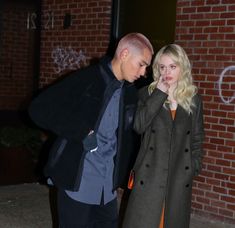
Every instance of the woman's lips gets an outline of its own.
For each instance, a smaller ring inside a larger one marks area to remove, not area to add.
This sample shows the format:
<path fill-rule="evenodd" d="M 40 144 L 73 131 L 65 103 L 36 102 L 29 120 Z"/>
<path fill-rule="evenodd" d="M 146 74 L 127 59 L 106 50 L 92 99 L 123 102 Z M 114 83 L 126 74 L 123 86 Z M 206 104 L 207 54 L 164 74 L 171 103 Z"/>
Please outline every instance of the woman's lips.
<path fill-rule="evenodd" d="M 168 81 L 172 80 L 172 77 L 165 77 L 165 80 Z"/>

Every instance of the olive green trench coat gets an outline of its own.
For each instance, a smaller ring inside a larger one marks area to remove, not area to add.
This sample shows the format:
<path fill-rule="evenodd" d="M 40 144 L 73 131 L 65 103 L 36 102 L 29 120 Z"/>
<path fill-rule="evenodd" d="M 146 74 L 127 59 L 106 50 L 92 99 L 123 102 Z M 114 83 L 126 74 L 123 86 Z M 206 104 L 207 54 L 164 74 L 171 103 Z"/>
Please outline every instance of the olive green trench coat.
<path fill-rule="evenodd" d="M 158 228 L 163 205 L 165 209 L 164 228 L 188 228 L 190 220 L 191 198 L 193 177 L 198 174 L 201 168 L 201 161 L 203 153 L 202 146 L 204 135 L 203 124 L 202 103 L 199 94 L 194 96 L 195 106 L 192 114 L 188 114 L 182 107 L 178 105 L 174 122 L 172 119 L 170 109 L 163 105 L 168 95 L 157 89 L 150 95 L 148 94 L 147 87 L 140 89 L 140 98 L 135 118 L 134 128 L 142 137 L 141 147 L 133 169 L 135 173 L 135 177 L 134 186 L 131 192 L 126 211 L 122 228 Z"/>

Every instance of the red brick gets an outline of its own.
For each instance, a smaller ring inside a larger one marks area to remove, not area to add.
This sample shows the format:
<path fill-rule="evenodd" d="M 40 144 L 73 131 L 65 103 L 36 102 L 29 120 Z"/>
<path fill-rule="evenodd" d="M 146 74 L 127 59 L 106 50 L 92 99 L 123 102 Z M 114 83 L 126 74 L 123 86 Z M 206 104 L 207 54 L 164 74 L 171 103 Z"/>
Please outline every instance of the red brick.
<path fill-rule="evenodd" d="M 205 196 L 211 199 L 218 199 L 216 200 L 220 199 L 220 195 L 218 193 L 210 192 L 206 192 Z"/>
<path fill-rule="evenodd" d="M 196 203 L 197 202 L 192 202 L 192 206 L 193 208 L 202 209 L 203 208 L 202 204 Z"/>
<path fill-rule="evenodd" d="M 224 12 L 226 13 L 221 13 L 220 16 L 222 18 L 235 18 L 235 12 Z"/>
<path fill-rule="evenodd" d="M 232 218 L 233 216 L 233 212 L 231 210 L 219 209 L 219 214 L 223 216 L 230 217 Z"/>
<path fill-rule="evenodd" d="M 214 156 L 212 157 L 222 158 L 223 156 L 223 154 L 219 152 L 215 151 L 209 151 L 208 154 L 208 156 Z"/>
<path fill-rule="evenodd" d="M 222 171 L 223 169 L 223 173 L 234 175 L 235 175 L 235 169 L 229 168 L 223 168 Z M 234 186 L 235 188 L 235 183 Z"/>
<path fill-rule="evenodd" d="M 214 158 L 208 157 L 204 157 L 203 159 L 203 163 L 206 164 L 215 164 L 216 163 L 216 159 Z"/>
<path fill-rule="evenodd" d="M 204 208 L 205 210 L 211 213 L 211 212 L 215 213 L 218 213 L 218 208 L 210 206 L 207 206 L 207 204 Z"/>
<path fill-rule="evenodd" d="M 214 177 L 214 173 L 210 172 L 206 170 L 202 170 L 201 172 L 201 176 L 208 177 Z"/>
<path fill-rule="evenodd" d="M 231 162 L 227 160 L 217 159 L 216 162 L 217 165 L 230 167 L 231 166 Z"/>
<path fill-rule="evenodd" d="M 210 200 L 207 198 L 196 196 L 196 201 L 195 199 L 196 202 L 209 205 L 210 204 Z"/>
<path fill-rule="evenodd" d="M 229 195 L 233 196 L 234 198 L 235 196 L 235 189 L 233 190 L 229 190 Z"/>
<path fill-rule="evenodd" d="M 206 183 L 207 183 L 213 186 L 220 186 L 221 185 L 221 181 L 219 180 L 208 178 L 206 179 Z"/>
<path fill-rule="evenodd" d="M 211 206 L 216 207 L 222 208 L 226 208 L 226 203 L 222 201 L 216 200 L 211 200 Z"/>
<path fill-rule="evenodd" d="M 222 125 L 214 125 L 216 124 L 212 125 L 211 129 L 221 131 L 226 131 L 226 127 Z"/>
<path fill-rule="evenodd" d="M 227 21 L 227 25 L 235 25 L 235 20 L 233 19 L 228 19 Z"/>
<path fill-rule="evenodd" d="M 215 176 L 214 176 L 216 179 L 227 180 L 229 179 L 229 175 L 221 173 L 215 173 Z"/>
<path fill-rule="evenodd" d="M 224 153 L 224 159 L 229 159 L 227 160 L 235 161 L 235 154 L 230 154 L 226 153 L 225 155 Z"/>
<path fill-rule="evenodd" d="M 229 203 L 235 203 L 235 197 L 223 196 L 221 196 L 221 200 L 222 200 Z"/>
<path fill-rule="evenodd" d="M 225 145 L 225 140 L 220 138 L 211 138 L 210 141 L 213 145 L 214 144 Z"/>
<path fill-rule="evenodd" d="M 218 4 L 220 5 L 218 6 L 213 6 L 212 8 L 212 12 L 225 12 L 226 10 L 226 6 Z"/>
<path fill-rule="evenodd" d="M 217 187 L 218 186 L 213 186 L 213 191 L 218 193 L 227 194 L 228 192 L 229 191 L 225 188 Z"/>
<path fill-rule="evenodd" d="M 204 196 L 205 192 L 203 190 L 199 189 L 193 188 L 192 193 L 195 195 Z"/>
<path fill-rule="evenodd" d="M 218 151 L 225 152 L 231 152 L 231 147 L 227 146 L 219 146 L 217 147 Z M 220 134 L 220 133 L 219 132 L 219 134 Z"/>
<path fill-rule="evenodd" d="M 235 147 L 235 141 L 233 140 L 226 140 L 226 145 L 230 146 Z"/>
<path fill-rule="evenodd" d="M 208 184 L 200 183 L 198 183 L 198 187 L 203 190 L 208 190 L 208 191 L 212 190 L 212 186 Z"/>
<path fill-rule="evenodd" d="M 194 178 L 194 179 L 199 182 L 203 182 L 201 183 L 205 182 L 205 177 L 204 177 L 201 175 L 198 176 Z"/>
<path fill-rule="evenodd" d="M 211 22 L 211 26 L 221 26 L 219 27 L 224 26 L 226 25 L 226 21 L 224 20 L 212 20 Z"/>

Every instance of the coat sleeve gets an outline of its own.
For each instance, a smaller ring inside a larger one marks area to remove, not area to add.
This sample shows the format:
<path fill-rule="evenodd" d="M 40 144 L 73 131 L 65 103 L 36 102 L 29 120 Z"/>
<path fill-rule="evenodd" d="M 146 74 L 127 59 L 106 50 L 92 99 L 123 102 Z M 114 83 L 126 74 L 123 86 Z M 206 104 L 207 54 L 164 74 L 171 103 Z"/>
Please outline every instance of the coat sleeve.
<path fill-rule="evenodd" d="M 203 151 L 204 130 L 203 115 L 203 108 L 202 101 L 199 95 L 196 95 L 195 100 L 196 98 L 196 103 L 195 101 L 196 106 L 194 110 L 193 116 L 192 129 L 192 156 L 194 171 L 194 175 L 198 175 L 201 170 L 202 166 L 202 158 L 204 154 Z"/>
<path fill-rule="evenodd" d="M 97 95 L 96 90 L 103 90 L 99 85 L 98 77 L 93 77 L 94 73 L 92 74 L 86 71 L 86 73 L 79 73 L 75 72 L 59 82 L 49 87 L 42 92 L 33 100 L 28 109 L 30 118 L 40 127 L 63 137 L 74 139 L 81 138 L 82 135 L 86 135 L 93 126 L 96 119 L 95 115 L 98 111 L 102 98 Z M 99 94 L 104 94 L 100 92 Z"/>
<path fill-rule="evenodd" d="M 158 113 L 162 107 L 168 95 L 160 90 L 159 89 L 155 89 L 150 96 L 148 93 L 148 91 L 147 87 L 144 87 L 144 88 L 140 90 L 139 97 L 139 99 L 134 121 L 134 128 L 137 133 L 141 134 L 145 132 L 146 130 L 151 124 L 154 118 Z"/>

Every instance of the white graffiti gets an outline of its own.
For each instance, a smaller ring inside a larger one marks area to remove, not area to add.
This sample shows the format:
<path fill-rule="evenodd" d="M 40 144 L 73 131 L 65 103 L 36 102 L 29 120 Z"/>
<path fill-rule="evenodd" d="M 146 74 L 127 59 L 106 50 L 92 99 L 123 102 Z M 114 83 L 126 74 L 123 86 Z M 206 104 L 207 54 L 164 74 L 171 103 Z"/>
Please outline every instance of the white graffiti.
<path fill-rule="evenodd" d="M 81 50 L 78 52 L 77 52 L 70 47 L 63 48 L 59 47 L 57 47 L 52 51 L 51 56 L 55 65 L 54 69 L 56 73 L 60 73 L 65 70 L 75 70 L 79 68 L 83 65 L 86 65 L 86 57 Z"/>
<path fill-rule="evenodd" d="M 227 67 L 223 70 L 221 74 L 218 82 L 219 90 L 219 94 L 222 101 L 226 104 L 228 104 L 232 102 L 235 98 L 235 91 L 232 97 L 225 99 L 223 95 L 222 94 L 222 88 L 221 88 L 223 83 L 223 79 L 226 72 L 231 70 L 235 70 L 235 66 L 229 66 Z"/>

